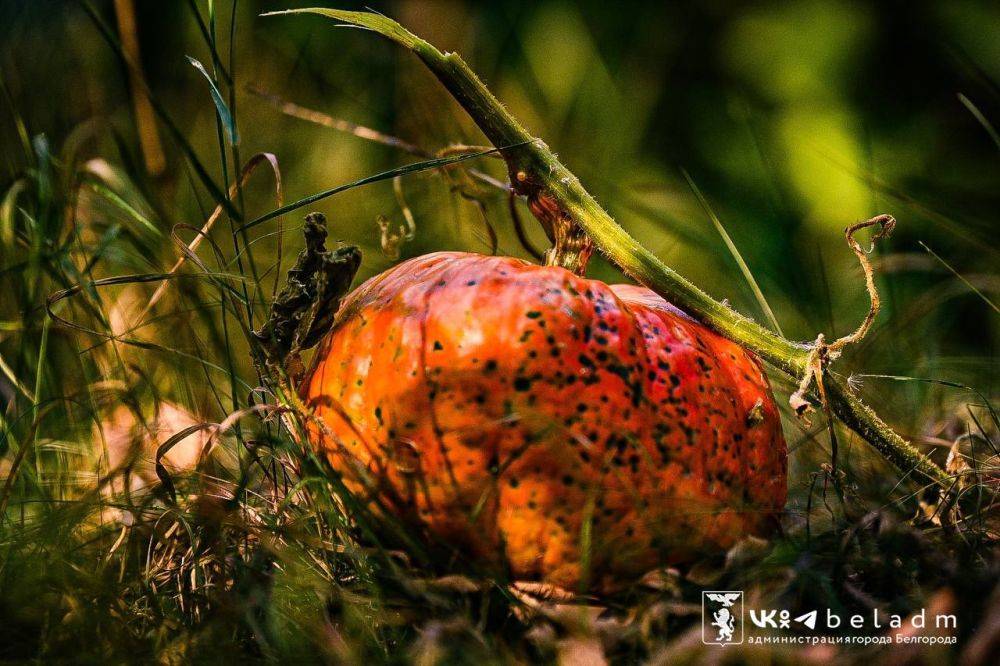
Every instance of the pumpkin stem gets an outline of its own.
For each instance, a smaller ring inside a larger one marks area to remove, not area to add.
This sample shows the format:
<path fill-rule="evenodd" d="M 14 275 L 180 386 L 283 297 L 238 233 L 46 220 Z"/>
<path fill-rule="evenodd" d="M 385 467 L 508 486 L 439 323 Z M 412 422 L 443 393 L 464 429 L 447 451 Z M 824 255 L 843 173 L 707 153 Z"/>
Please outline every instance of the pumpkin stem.
<path fill-rule="evenodd" d="M 545 254 L 545 262 L 547 266 L 560 266 L 579 276 L 585 275 L 587 265 L 593 250 L 593 242 L 583 229 L 567 216 L 561 216 L 552 227 L 555 237 L 554 245 Z"/>
<path fill-rule="evenodd" d="M 557 200 L 540 187 L 532 183 L 528 175 L 523 171 L 518 171 L 513 179 L 515 192 L 527 195 L 529 209 L 542 225 L 554 245 L 545 253 L 545 265 L 550 266 L 560 266 L 580 276 L 585 274 L 588 262 L 593 250 L 593 242 L 584 229 L 558 204 Z"/>

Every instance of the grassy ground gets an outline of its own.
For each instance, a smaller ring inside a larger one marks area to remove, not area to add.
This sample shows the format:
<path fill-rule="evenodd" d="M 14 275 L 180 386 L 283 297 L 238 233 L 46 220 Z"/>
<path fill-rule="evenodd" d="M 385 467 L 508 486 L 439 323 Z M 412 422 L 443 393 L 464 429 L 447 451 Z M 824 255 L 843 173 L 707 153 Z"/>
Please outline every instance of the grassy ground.
<path fill-rule="evenodd" d="M 425 250 L 460 248 L 527 255 L 499 187 L 504 170 L 487 157 L 462 161 L 446 171 L 425 165 L 443 146 L 482 142 L 430 80 L 363 35 L 254 19 L 270 3 L 188 3 L 138 13 L 138 31 L 108 2 L 43 13 L 4 5 L 6 31 L 0 109 L 3 165 L 0 215 L 0 659 L 91 662 L 256 660 L 445 663 L 613 659 L 625 662 L 938 660 L 986 664 L 1000 637 L 996 512 L 998 420 L 990 401 L 997 389 L 996 177 L 995 85 L 974 39 L 946 66 L 936 62 L 929 88 L 964 83 L 952 107 L 895 108 L 896 124 L 869 93 L 834 96 L 822 44 L 795 60 L 769 41 L 812 24 L 797 13 L 814 10 L 841 39 L 828 48 L 874 46 L 887 18 L 838 13 L 825 4 L 743 11 L 718 29 L 719 16 L 693 16 L 691 28 L 719 38 L 720 61 L 758 34 L 757 46 L 724 75 L 705 65 L 674 74 L 685 92 L 661 89 L 652 69 L 659 37 L 639 31 L 611 41 L 588 11 L 545 3 L 537 10 L 418 9 L 407 3 L 384 8 L 421 26 L 486 24 L 479 42 L 444 28 L 430 36 L 461 45 L 519 117 L 568 156 L 583 178 L 642 242 L 711 291 L 764 321 L 766 303 L 793 338 L 849 329 L 864 310 L 865 293 L 837 228 L 875 212 L 893 212 L 902 221 L 895 242 L 875 257 L 885 309 L 872 335 L 841 365 L 868 400 L 956 478 L 954 507 L 943 507 L 913 479 L 900 475 L 849 432 L 837 429 L 838 474 L 831 474 L 831 434 L 822 418 L 807 428 L 789 415 L 790 495 L 780 534 L 682 570 L 664 570 L 614 597 L 548 604 L 408 541 L 404 528 L 369 514 L 303 445 L 280 412 L 282 379 L 253 360 L 253 337 L 302 242 L 302 215 L 311 208 L 327 210 L 334 236 L 361 246 L 363 277 Z M 908 615 L 926 607 L 957 615 L 958 646 L 907 648 L 784 646 L 703 647 L 700 639 L 703 589 L 744 589 L 748 604 L 788 609 Z M 711 199 L 767 299 L 759 300 L 706 214 Z M 674 93 L 687 132 L 666 150 L 656 118 Z M 44 47 L 63 38 L 92 69 L 70 79 L 67 64 Z M 242 225 L 332 187 L 340 191 L 244 231 Z M 960 36 L 979 15 L 971 5 L 965 15 L 933 17 Z M 760 61 L 800 74 L 780 84 Z M 522 208 L 529 247 L 544 240 Z M 827 116 L 861 116 L 863 132 Z M 612 267 L 598 262 L 594 276 L 619 280 Z M 780 403 L 795 387 L 775 375 Z M 151 35 L 158 19 L 178 36 Z M 592 65 L 588 75 L 566 64 L 582 58 Z M 821 137 L 819 148 L 800 149 L 806 136 Z"/>

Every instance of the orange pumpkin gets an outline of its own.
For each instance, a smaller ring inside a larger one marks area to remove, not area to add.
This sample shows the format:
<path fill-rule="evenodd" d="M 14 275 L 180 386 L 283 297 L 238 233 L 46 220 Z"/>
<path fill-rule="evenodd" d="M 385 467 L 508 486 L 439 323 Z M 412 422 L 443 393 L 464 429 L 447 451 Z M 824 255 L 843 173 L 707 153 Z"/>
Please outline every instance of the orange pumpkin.
<path fill-rule="evenodd" d="M 612 588 L 659 565 L 685 562 L 728 547 L 744 536 L 768 531 L 786 498 L 786 448 L 773 395 L 759 361 L 745 350 L 704 327 L 646 288 L 587 280 L 559 267 L 536 266 L 513 258 L 442 252 L 411 259 L 366 282 L 347 298 L 302 387 L 303 398 L 315 410 L 309 438 L 351 488 L 476 564 L 496 566 L 517 580 L 538 580 L 566 587 Z"/>

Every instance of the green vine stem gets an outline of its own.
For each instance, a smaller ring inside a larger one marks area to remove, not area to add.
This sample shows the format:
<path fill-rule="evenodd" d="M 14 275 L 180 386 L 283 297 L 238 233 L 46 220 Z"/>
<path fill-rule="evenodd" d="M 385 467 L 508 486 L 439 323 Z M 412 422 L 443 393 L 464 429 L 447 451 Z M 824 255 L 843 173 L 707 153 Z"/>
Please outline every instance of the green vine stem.
<path fill-rule="evenodd" d="M 759 356 L 797 381 L 806 372 L 813 346 L 788 340 L 715 300 L 657 258 L 618 225 L 544 143 L 527 132 L 456 53 L 445 53 L 381 14 L 318 8 L 279 11 L 267 15 L 306 13 L 322 15 L 347 25 L 371 30 L 411 50 L 427 66 L 505 157 L 514 191 L 525 197 L 536 216 L 539 210 L 580 227 L 594 243 L 623 273 L 667 298 L 670 302 Z M 824 386 L 833 413 L 846 425 L 860 435 L 903 473 L 915 473 L 947 489 L 951 481 L 946 473 L 895 432 L 841 382 L 827 375 Z"/>

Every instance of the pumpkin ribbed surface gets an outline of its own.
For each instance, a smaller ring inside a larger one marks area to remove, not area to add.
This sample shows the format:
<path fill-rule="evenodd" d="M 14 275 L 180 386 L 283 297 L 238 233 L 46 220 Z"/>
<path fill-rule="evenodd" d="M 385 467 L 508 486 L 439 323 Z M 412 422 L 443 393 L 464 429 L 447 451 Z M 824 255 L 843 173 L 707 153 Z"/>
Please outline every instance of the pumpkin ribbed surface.
<path fill-rule="evenodd" d="M 301 393 L 317 417 L 309 427 L 311 440 L 352 489 L 473 562 L 504 568 L 512 578 L 539 580 L 567 587 L 609 588 L 663 564 L 684 562 L 729 546 L 744 535 L 765 533 L 786 499 L 786 449 L 775 401 L 757 358 L 696 322 L 646 288 L 587 280 L 561 268 L 537 266 L 516 259 L 457 253 L 436 253 L 409 260 L 366 282 L 348 297 L 331 332 L 318 351 Z"/>

